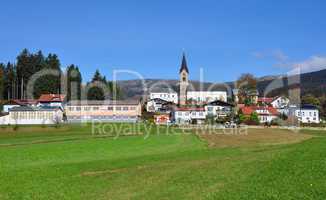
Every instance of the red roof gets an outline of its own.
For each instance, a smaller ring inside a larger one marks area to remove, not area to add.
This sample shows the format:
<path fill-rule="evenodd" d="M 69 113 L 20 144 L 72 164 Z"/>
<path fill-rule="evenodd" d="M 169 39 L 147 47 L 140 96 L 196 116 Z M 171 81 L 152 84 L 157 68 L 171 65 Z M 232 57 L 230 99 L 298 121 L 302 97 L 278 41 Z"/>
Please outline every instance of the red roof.
<path fill-rule="evenodd" d="M 280 113 L 277 111 L 278 110 L 273 107 L 268 107 L 268 111 L 273 115 L 277 115 Z"/>
<path fill-rule="evenodd" d="M 273 98 L 263 97 L 259 97 L 258 100 L 258 102 L 266 103 L 270 103 L 275 99 Z"/>
<path fill-rule="evenodd" d="M 26 105 L 32 105 L 37 104 L 37 100 L 27 99 L 14 99 L 10 101 L 10 104 L 14 104 L 23 105 L 21 106 Z"/>
<path fill-rule="evenodd" d="M 279 114 L 277 110 L 277 109 L 274 108 L 270 106 L 266 107 L 262 106 L 244 106 L 246 107 L 242 107 L 241 110 L 244 115 L 249 115 L 254 112 L 257 112 L 257 110 L 268 110 L 269 113 L 259 113 L 259 115 L 277 115 Z"/>
<path fill-rule="evenodd" d="M 42 94 L 39 99 L 38 101 L 41 102 L 63 102 L 65 98 L 65 95 L 59 94 Z"/>

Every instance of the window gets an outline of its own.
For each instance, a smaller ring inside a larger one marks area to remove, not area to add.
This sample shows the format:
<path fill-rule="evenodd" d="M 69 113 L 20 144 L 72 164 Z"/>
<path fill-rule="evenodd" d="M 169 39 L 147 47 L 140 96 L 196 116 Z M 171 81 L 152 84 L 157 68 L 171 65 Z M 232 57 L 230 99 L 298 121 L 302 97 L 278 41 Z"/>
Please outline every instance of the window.
<path fill-rule="evenodd" d="M 76 111 L 81 111 L 81 107 L 76 107 Z"/>
<path fill-rule="evenodd" d="M 113 107 L 111 106 L 109 106 L 108 109 L 109 111 L 113 111 Z"/>
<path fill-rule="evenodd" d="M 74 107 L 69 107 L 68 110 L 70 111 L 74 111 Z"/>
<path fill-rule="evenodd" d="M 89 107 L 84 107 L 84 111 L 90 111 L 91 108 Z"/>
<path fill-rule="evenodd" d="M 186 77 L 184 75 L 182 79 L 185 83 L 186 80 Z"/>
<path fill-rule="evenodd" d="M 123 107 L 123 111 L 128 111 L 130 109 L 127 107 Z"/>
<path fill-rule="evenodd" d="M 205 114 L 203 112 L 199 112 L 199 116 L 203 116 Z"/>
<path fill-rule="evenodd" d="M 136 108 L 137 107 L 134 106 L 130 107 L 130 110 L 136 110 Z"/>
<path fill-rule="evenodd" d="M 117 112 L 118 111 L 121 111 L 121 107 L 116 107 Z"/>
<path fill-rule="evenodd" d="M 182 116 L 182 112 L 177 112 L 178 116 Z"/>
<path fill-rule="evenodd" d="M 99 110 L 99 107 L 93 107 L 94 112 L 95 111 Z"/>

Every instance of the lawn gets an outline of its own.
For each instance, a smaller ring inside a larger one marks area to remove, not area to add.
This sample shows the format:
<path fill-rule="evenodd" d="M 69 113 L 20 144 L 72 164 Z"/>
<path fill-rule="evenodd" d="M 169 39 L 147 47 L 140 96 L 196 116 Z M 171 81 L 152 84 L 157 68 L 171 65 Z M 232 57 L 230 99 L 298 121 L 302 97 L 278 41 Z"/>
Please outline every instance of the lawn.
<path fill-rule="evenodd" d="M 206 136 L 202 133 L 198 135 L 176 129 L 170 129 L 168 135 L 166 129 L 153 127 L 149 129 L 143 126 L 136 130 L 125 124 L 121 124 L 126 133 L 139 134 L 135 136 L 124 136 L 110 135 L 92 134 L 92 129 L 90 125 L 68 125 L 60 127 L 19 127 L 16 131 L 11 128 L 0 128 L 0 199 L 324 199 L 326 195 L 326 139 L 324 131 L 315 131 L 305 130 L 299 133 L 276 129 L 250 129 L 248 135 L 235 135 L 231 136 L 215 135 Z M 139 135 L 148 129 L 150 135 Z"/>

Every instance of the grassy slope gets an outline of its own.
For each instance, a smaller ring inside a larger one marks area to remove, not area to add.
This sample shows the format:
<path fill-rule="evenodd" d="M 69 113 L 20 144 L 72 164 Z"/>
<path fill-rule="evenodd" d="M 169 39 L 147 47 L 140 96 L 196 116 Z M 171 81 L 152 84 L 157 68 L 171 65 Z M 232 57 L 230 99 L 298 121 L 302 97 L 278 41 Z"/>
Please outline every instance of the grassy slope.
<path fill-rule="evenodd" d="M 314 138 L 299 144 L 243 148 L 208 149 L 205 143 L 199 140 L 193 135 L 152 135 L 145 140 L 143 136 L 136 136 L 122 137 L 115 140 L 111 138 L 93 138 L 89 136 L 89 127 L 70 127 L 61 133 L 57 131 L 45 130 L 22 134 L 14 134 L 9 131 L 2 131 L 0 138 L 2 144 L 25 144 L 16 146 L 0 146 L 0 199 L 145 199 L 323 199 L 326 195 L 326 137 Z M 52 136 L 63 141 L 32 145 L 32 141 L 42 141 L 53 140 Z M 66 140 L 73 136 L 79 140 Z M 19 132 L 28 132 L 27 130 L 19 129 Z"/>

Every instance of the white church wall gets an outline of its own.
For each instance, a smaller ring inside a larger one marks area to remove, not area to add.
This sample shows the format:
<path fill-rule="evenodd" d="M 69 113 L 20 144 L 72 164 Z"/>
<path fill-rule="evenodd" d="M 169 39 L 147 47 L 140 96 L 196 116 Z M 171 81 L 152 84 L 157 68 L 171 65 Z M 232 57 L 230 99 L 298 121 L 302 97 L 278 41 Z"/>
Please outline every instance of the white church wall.
<path fill-rule="evenodd" d="M 211 102 L 216 100 L 220 100 L 226 102 L 227 100 L 227 92 L 225 91 L 188 91 L 187 94 L 187 100 L 194 100 L 198 102 Z"/>

